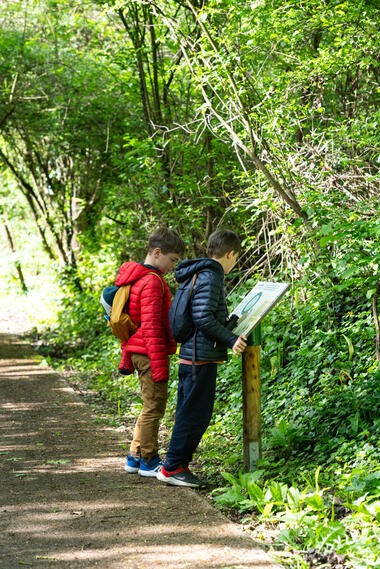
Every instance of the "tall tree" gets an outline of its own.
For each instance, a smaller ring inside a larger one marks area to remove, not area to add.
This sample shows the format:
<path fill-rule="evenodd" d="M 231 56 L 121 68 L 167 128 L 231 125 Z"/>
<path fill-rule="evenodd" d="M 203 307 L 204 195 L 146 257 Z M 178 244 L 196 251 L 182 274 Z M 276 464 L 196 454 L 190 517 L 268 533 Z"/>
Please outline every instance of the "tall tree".
<path fill-rule="evenodd" d="M 177 44 L 172 41 L 169 31 L 156 14 L 151 4 L 132 0 L 131 2 L 113 2 L 115 26 L 118 18 L 133 49 L 136 70 L 139 79 L 140 107 L 144 117 L 144 128 L 127 138 L 126 148 L 131 151 L 131 160 L 125 161 L 129 183 L 142 188 L 137 192 L 141 199 L 142 207 L 156 211 L 164 222 L 169 223 L 174 218 L 179 230 L 187 234 L 196 254 L 200 253 L 207 237 L 222 219 L 225 211 L 231 204 L 231 197 L 238 188 L 230 172 L 235 169 L 237 161 L 230 153 L 228 146 L 213 137 L 201 117 L 194 117 L 194 110 L 202 105 L 201 93 L 189 74 L 183 55 Z M 153 205 L 146 198 L 142 184 L 146 183 L 146 175 L 140 171 L 132 178 L 136 165 L 136 154 L 149 152 L 151 174 L 148 178 L 151 192 L 157 195 L 159 203 Z M 187 222 L 189 211 L 199 215 L 190 232 Z M 171 8 L 178 11 L 178 6 L 174 3 Z M 223 187 L 229 185 L 228 192 Z M 195 24 L 192 29 L 197 33 Z"/>
<path fill-rule="evenodd" d="M 94 40 L 74 4 L 68 6 L 46 5 L 50 10 L 45 12 L 40 2 L 27 6 L 22 14 L 14 13 L 15 19 L 9 18 L 8 26 L 3 24 L 0 34 L 0 80 L 3 86 L 0 103 L 1 115 L 0 161 L 12 173 L 27 201 L 45 247 L 51 259 L 60 261 L 68 274 L 72 274 L 76 284 L 80 286 L 77 271 L 77 254 L 79 250 L 78 231 L 93 234 L 107 180 L 112 174 L 112 153 L 122 137 L 123 122 L 128 104 L 112 72 L 94 49 L 86 56 L 82 50 Z M 70 44 L 68 37 L 73 12 L 77 15 L 78 24 Z"/>

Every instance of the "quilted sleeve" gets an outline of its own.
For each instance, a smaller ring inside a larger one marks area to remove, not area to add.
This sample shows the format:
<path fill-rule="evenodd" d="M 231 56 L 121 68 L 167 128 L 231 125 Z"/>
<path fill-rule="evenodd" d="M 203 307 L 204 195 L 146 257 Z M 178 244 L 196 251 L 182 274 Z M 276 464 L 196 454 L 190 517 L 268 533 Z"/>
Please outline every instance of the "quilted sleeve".
<path fill-rule="evenodd" d="M 171 297 L 169 289 L 165 282 L 165 293 L 163 311 L 163 315 L 164 327 L 166 331 L 167 343 L 167 353 L 171 355 L 175 354 L 177 350 L 177 344 L 172 335 L 169 322 L 169 311 L 171 304 Z"/>
<path fill-rule="evenodd" d="M 164 299 L 160 279 L 154 276 L 150 276 L 146 281 L 141 291 L 141 334 L 146 346 L 147 354 L 151 361 L 152 379 L 156 381 L 168 380 L 169 376 L 169 362 L 167 352 L 167 333 L 166 333 L 163 315 Z"/>
<path fill-rule="evenodd" d="M 195 326 L 201 330 L 205 336 L 226 346 L 232 348 L 238 337 L 220 323 L 216 317 L 221 300 L 224 302 L 223 285 L 218 277 L 212 272 L 207 272 L 208 278 L 204 280 L 195 288 L 192 303 L 192 315 Z"/>
<path fill-rule="evenodd" d="M 131 358 L 131 354 L 127 352 L 126 348 L 126 344 L 122 341 L 121 342 L 121 359 L 118 368 L 120 372 L 124 375 L 129 375 L 133 373 L 135 368 L 134 367 Z"/>

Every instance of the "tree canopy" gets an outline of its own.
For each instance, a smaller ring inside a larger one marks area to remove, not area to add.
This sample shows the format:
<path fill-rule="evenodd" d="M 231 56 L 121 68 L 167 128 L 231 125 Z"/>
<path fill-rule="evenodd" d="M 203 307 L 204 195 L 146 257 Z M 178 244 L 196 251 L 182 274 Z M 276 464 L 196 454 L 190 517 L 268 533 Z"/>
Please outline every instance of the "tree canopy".
<path fill-rule="evenodd" d="M 263 467 L 269 477 L 295 476 L 323 463 L 337 488 L 359 477 L 366 489 L 365 470 L 375 469 L 380 350 L 379 299 L 380 292 L 379 141 L 379 65 L 378 6 L 373 0 L 254 0 L 249 2 L 217 0 L 0 0 L 0 216 L 12 266 L 3 276 L 8 290 L 18 286 L 24 293 L 33 288 L 36 273 L 56 272 L 63 299 L 57 311 L 58 324 L 48 337 L 47 357 L 59 356 L 86 370 L 100 364 L 105 370 L 94 385 L 119 405 L 127 405 L 128 388 L 112 375 L 118 351 L 103 326 L 98 299 L 101 288 L 112 283 L 120 262 L 143 259 L 148 233 L 160 225 L 174 228 L 185 238 L 188 256 L 204 256 L 208 236 L 217 228 L 228 227 L 241 235 L 244 248 L 236 270 L 225 280 L 230 308 L 259 280 L 283 280 L 293 284 L 285 300 L 264 323 L 262 367 L 266 461 Z M 241 411 L 240 372 L 235 360 L 222 373 L 212 440 L 205 443 L 211 455 L 235 434 L 242 436 L 236 418 Z M 173 293 L 177 284 L 169 279 Z"/>

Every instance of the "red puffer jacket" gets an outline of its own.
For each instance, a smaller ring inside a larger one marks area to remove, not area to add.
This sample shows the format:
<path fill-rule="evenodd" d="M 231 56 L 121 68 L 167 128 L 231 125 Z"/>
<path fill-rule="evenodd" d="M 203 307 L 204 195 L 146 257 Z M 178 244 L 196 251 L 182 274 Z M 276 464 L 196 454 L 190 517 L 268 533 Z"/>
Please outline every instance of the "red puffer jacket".
<path fill-rule="evenodd" d="M 176 352 L 177 345 L 172 336 L 170 331 L 168 315 L 171 302 L 171 298 L 169 289 L 159 270 L 132 261 L 122 264 L 115 282 L 116 287 L 133 283 L 130 292 L 128 312 L 133 321 L 138 327 L 137 331 L 130 337 L 127 343 L 121 342 L 122 357 L 118 368 L 132 372 L 134 368 L 130 357 L 131 353 L 145 354 L 150 358 L 153 381 L 167 381 L 169 377 L 169 364 L 168 355 Z M 153 272 L 157 274 L 148 274 Z"/>

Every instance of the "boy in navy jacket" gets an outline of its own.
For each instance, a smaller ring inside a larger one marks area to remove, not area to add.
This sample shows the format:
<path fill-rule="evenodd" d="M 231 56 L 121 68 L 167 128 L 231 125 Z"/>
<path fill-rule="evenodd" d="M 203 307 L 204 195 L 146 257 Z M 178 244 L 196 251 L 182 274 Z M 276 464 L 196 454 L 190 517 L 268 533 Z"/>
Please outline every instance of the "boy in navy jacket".
<path fill-rule="evenodd" d="M 194 335 L 181 345 L 180 352 L 179 379 L 175 422 L 165 463 L 157 475 L 158 479 L 171 485 L 197 487 L 201 485 L 201 481 L 190 472 L 188 465 L 211 419 L 215 397 L 217 364 L 227 360 L 227 347 L 231 347 L 235 354 L 241 354 L 246 346 L 246 338 L 235 334 L 226 327 L 228 316 L 224 288 L 224 278 L 235 266 L 240 249 L 240 240 L 237 234 L 225 229 L 214 232 L 210 237 L 208 243 L 208 257 L 191 260 L 184 260 L 175 271 L 176 280 L 181 283 L 197 274 L 190 301 L 192 318 L 195 326 Z"/>

